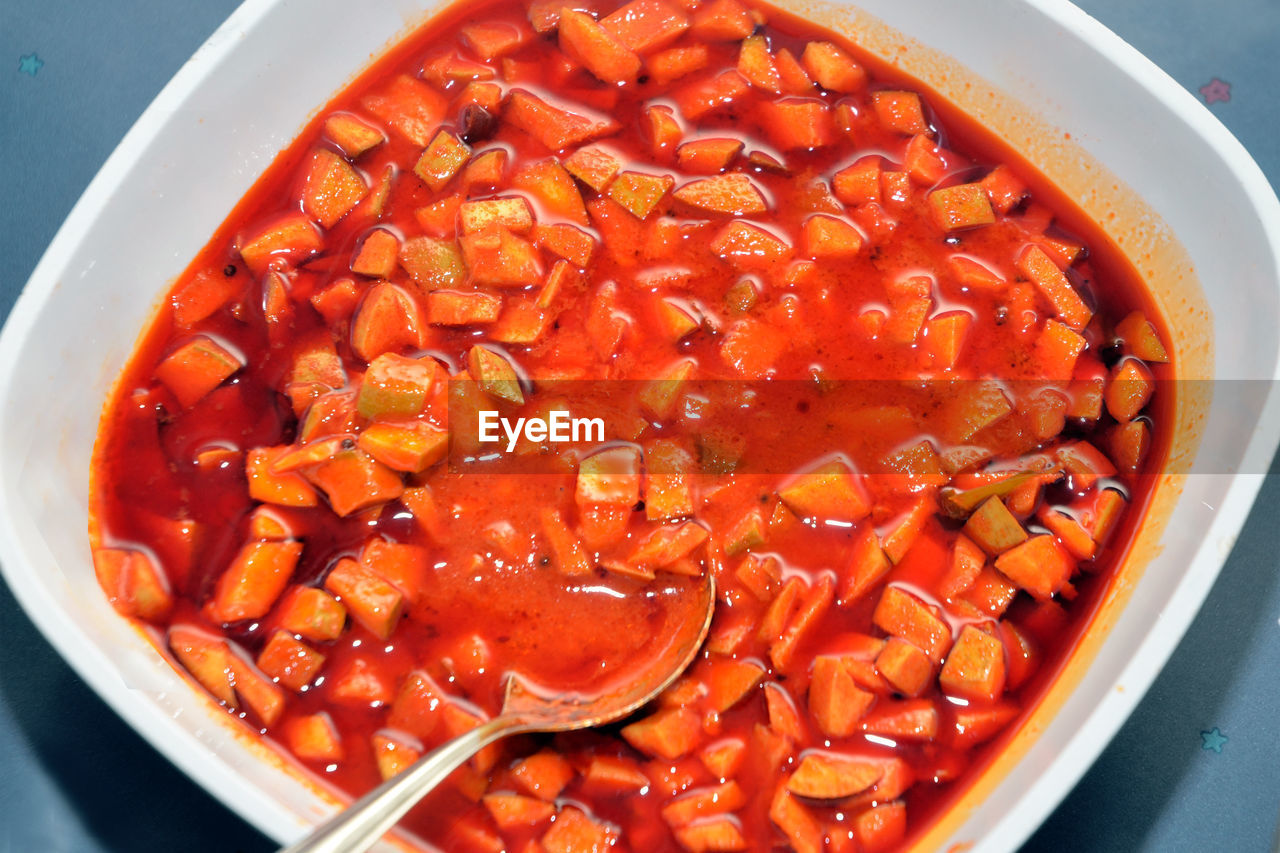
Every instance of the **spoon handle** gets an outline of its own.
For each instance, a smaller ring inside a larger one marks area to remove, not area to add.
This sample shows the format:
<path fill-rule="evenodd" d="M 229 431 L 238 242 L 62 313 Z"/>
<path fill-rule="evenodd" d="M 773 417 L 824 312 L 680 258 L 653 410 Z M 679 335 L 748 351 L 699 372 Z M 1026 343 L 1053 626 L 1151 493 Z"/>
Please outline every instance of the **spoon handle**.
<path fill-rule="evenodd" d="M 407 769 L 361 797 L 317 828 L 309 835 L 278 853 L 356 853 L 367 850 L 398 822 L 418 801 L 441 782 L 455 769 L 483 747 L 520 727 L 521 719 L 513 715 L 500 715 L 451 740 L 419 759 Z"/>

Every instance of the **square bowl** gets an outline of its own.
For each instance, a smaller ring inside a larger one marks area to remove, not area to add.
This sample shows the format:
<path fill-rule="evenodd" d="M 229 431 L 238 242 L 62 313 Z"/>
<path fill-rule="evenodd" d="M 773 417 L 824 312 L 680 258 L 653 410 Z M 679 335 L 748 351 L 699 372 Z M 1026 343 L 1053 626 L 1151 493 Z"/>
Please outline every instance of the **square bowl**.
<path fill-rule="evenodd" d="M 1169 327 L 1181 382 L 1169 469 L 1161 475 L 1145 521 L 1090 627 L 1035 710 L 986 770 L 918 841 L 923 850 L 971 842 L 984 851 L 1016 847 L 1066 794 L 1132 710 L 1186 629 L 1231 549 L 1280 437 L 1279 399 L 1271 392 L 1280 364 L 1280 203 L 1240 144 L 1191 96 L 1131 48 L 1071 4 L 1046 0 L 1005 0 L 979 5 L 917 0 L 866 0 L 850 5 L 785 0 L 777 5 L 837 30 L 929 87 L 1001 136 L 1100 223 L 1148 281 Z M 358 16 L 339 0 L 248 0 L 187 63 L 130 131 L 81 198 L 30 279 L 0 336 L 0 561 L 17 599 L 59 652 L 122 717 L 196 781 L 268 835 L 287 842 L 334 808 L 336 797 L 254 738 L 161 660 L 145 634 L 114 612 L 98 589 L 87 548 L 89 463 L 103 402 L 165 284 L 182 271 L 238 200 L 312 114 L 389 43 L 434 10 L 401 0 L 364 3 Z"/>

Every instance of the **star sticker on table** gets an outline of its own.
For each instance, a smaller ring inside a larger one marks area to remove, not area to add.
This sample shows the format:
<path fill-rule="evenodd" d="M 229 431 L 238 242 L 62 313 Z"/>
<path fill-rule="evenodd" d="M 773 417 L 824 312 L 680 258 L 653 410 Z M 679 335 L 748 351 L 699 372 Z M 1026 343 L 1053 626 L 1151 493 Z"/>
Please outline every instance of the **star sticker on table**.
<path fill-rule="evenodd" d="M 18 71 L 34 78 L 45 63 L 34 52 L 28 55 L 24 55 L 20 57 Z"/>
<path fill-rule="evenodd" d="M 1212 104 L 1216 102 L 1229 102 L 1231 99 L 1231 84 L 1216 77 L 1213 77 L 1210 82 L 1200 87 L 1199 91 L 1204 99 L 1206 104 Z"/>
<path fill-rule="evenodd" d="M 1221 755 L 1223 746 L 1228 742 L 1228 738 L 1220 732 L 1219 728 L 1215 727 L 1211 730 L 1201 732 L 1202 744 L 1202 749 L 1209 750 Z"/>

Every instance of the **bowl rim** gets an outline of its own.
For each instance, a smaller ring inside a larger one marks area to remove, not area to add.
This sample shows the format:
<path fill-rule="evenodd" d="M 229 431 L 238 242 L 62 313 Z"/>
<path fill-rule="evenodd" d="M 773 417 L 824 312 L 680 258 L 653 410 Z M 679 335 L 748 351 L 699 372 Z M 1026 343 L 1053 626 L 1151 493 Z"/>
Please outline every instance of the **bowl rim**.
<path fill-rule="evenodd" d="M 43 586 L 24 577 L 27 562 L 7 490 L 0 488 L 0 571 L 25 613 L 74 671 L 145 740 L 214 797 L 269 837 L 285 842 L 305 824 L 180 726 L 155 703 L 139 702 L 104 654 Z M 982 846 L 1013 847 L 1025 840 L 1081 778 L 1135 708 L 1182 639 L 1230 555 L 1219 543 L 1235 543 L 1266 474 L 1236 473 L 1200 546 L 1184 559 L 1190 567 L 1210 567 L 1208 571 L 1184 571 L 1160 617 L 1153 621 L 1118 680 L 1126 689 L 1105 706 L 1098 704 L 1016 808 L 1006 814 L 983 840 Z M 156 135 L 185 101 L 234 50 L 240 37 L 286 0 L 244 0 L 192 55 L 140 115 L 86 187 L 36 265 L 0 331 L 0 401 L 9 398 L 23 350 L 42 307 L 63 278 L 69 258 Z M 1280 201 L 1257 163 L 1217 116 L 1153 62 L 1079 7 L 1065 0 L 1019 0 L 1115 63 L 1118 69 L 1169 110 L 1220 157 L 1252 205 L 1277 268 L 1270 275 L 1280 283 Z M 1272 383 L 1242 457 L 1241 471 L 1265 472 L 1280 442 L 1280 397 Z M 410 22 L 389 44 L 442 7 L 432 7 Z M 1276 359 L 1273 380 L 1280 379 L 1280 359 Z M 0 470 L 10 463 L 0 457 Z"/>

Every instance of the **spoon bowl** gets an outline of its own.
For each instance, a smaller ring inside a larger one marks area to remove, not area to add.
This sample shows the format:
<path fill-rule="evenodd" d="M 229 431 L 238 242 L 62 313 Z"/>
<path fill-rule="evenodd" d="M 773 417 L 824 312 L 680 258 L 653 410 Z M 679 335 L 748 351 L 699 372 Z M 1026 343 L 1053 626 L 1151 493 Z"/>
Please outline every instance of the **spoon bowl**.
<path fill-rule="evenodd" d="M 709 631 L 715 604 L 715 577 L 707 570 L 690 592 L 696 597 L 687 602 L 686 617 L 678 621 L 675 632 L 661 652 L 609 688 L 593 694 L 563 694 L 528 683 L 515 675 L 509 677 L 500 714 L 429 752 L 404 771 L 356 800 L 301 840 L 279 853 L 355 853 L 366 850 L 392 828 L 415 804 L 481 748 L 507 735 L 544 732 L 559 732 L 600 726 L 623 718 L 642 707 L 674 682 L 693 662 Z"/>

